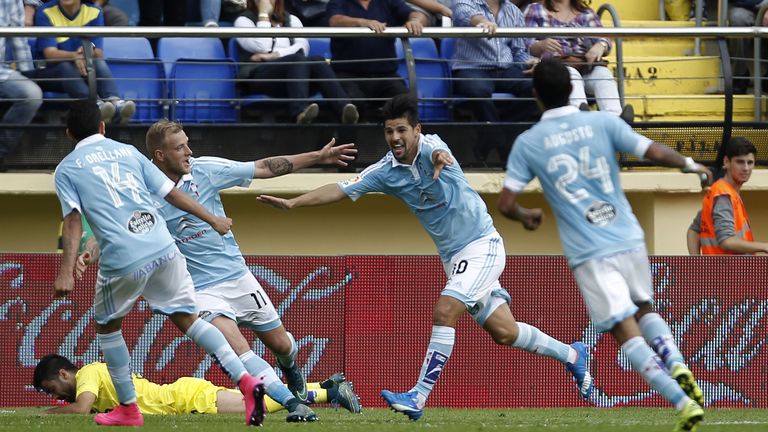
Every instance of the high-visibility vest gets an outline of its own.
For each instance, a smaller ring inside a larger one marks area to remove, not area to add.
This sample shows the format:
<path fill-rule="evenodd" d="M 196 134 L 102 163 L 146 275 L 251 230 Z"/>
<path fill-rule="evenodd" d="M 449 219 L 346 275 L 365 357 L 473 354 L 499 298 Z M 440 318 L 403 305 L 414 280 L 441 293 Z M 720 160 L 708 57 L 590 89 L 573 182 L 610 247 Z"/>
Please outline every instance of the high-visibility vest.
<path fill-rule="evenodd" d="M 729 196 L 734 216 L 734 228 L 736 236 L 748 241 L 753 241 L 753 235 L 750 226 L 745 208 L 738 191 L 731 185 L 726 180 L 720 179 L 713 184 L 707 193 L 703 201 L 701 217 L 701 230 L 700 235 L 701 253 L 704 255 L 733 255 L 738 253 L 725 250 L 720 248 L 715 230 L 712 214 L 716 198 L 725 195 Z"/>

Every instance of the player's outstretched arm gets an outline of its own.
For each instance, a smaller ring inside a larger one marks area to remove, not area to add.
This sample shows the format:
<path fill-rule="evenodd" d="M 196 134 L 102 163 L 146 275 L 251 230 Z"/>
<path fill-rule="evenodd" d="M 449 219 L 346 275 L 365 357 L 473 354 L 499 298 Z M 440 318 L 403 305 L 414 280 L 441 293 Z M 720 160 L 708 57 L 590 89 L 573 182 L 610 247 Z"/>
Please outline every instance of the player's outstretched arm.
<path fill-rule="evenodd" d="M 277 208 L 286 209 L 290 209 L 298 207 L 317 206 L 331 203 L 339 201 L 347 197 L 347 196 L 336 183 L 332 183 L 320 187 L 312 191 L 294 198 L 288 199 L 266 195 L 261 195 L 257 197 L 258 201 L 271 205 Z"/>
<path fill-rule="evenodd" d="M 73 210 L 63 219 L 62 238 L 62 260 L 58 275 L 54 283 L 54 298 L 61 298 L 71 293 L 74 288 L 74 273 L 79 245 L 83 230 L 81 216 L 79 211 Z"/>
<path fill-rule="evenodd" d="M 510 190 L 505 188 L 500 195 L 497 205 L 498 210 L 505 216 L 510 219 L 520 221 L 523 225 L 525 229 L 533 231 L 537 229 L 542 222 L 543 214 L 542 209 L 538 208 L 534 208 L 530 209 L 520 206 L 517 200 L 519 194 Z"/>
<path fill-rule="evenodd" d="M 354 143 L 335 145 L 335 137 L 321 149 L 316 151 L 286 156 L 278 156 L 266 158 L 255 161 L 254 178 L 268 178 L 275 177 L 291 173 L 304 168 L 319 164 L 331 165 L 331 164 L 343 167 L 347 166 L 350 161 L 352 161 L 357 153 Z"/>
<path fill-rule="evenodd" d="M 69 404 L 48 409 L 40 412 L 40 414 L 86 414 L 91 412 L 92 406 L 96 399 L 96 395 L 88 391 L 84 391 L 79 395 L 74 403 Z"/>
<path fill-rule="evenodd" d="M 679 168 L 686 173 L 696 173 L 700 175 L 702 187 L 712 184 L 713 174 L 707 167 L 695 162 L 691 157 L 685 157 L 676 151 L 663 144 L 653 142 L 646 151 L 644 157 L 653 161 L 658 165 L 668 167 Z"/>
<path fill-rule="evenodd" d="M 226 234 L 230 229 L 232 222 L 231 218 L 216 216 L 209 212 L 200 204 L 176 188 L 174 188 L 164 197 L 168 202 L 180 209 L 193 214 L 209 224 L 216 231 L 222 235 Z"/>

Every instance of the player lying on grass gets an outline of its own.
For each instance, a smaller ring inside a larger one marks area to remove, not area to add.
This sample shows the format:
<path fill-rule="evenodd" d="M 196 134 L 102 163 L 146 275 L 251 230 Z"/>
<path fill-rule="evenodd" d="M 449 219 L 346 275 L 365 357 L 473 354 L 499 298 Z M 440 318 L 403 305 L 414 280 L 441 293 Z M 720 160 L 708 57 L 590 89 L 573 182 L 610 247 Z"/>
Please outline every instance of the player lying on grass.
<path fill-rule="evenodd" d="M 50 354 L 41 359 L 34 371 L 33 384 L 35 388 L 70 404 L 45 410 L 44 414 L 60 414 L 105 412 L 117 405 L 116 392 L 105 363 L 95 362 L 78 369 L 70 360 L 60 355 Z M 215 385 L 207 380 L 189 377 L 183 377 L 170 384 L 157 384 L 134 374 L 132 377 L 136 390 L 138 406 L 142 414 L 191 414 L 242 413 L 244 409 L 243 396 L 239 391 Z M 360 413 L 361 409 L 359 398 L 354 392 L 351 383 L 347 382 L 343 374 L 338 373 L 319 383 L 308 383 L 308 403 L 331 403 L 339 405 L 353 413 Z M 264 399 L 267 413 L 283 410 L 283 406 L 267 396 Z"/>

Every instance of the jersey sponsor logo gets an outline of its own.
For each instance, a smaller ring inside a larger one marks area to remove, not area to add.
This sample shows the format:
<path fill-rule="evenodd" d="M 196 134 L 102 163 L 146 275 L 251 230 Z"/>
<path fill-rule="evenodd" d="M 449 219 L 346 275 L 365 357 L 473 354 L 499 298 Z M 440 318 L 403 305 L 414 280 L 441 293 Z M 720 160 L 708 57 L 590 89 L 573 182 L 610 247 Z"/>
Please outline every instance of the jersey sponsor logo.
<path fill-rule="evenodd" d="M 176 244 L 183 244 L 203 236 L 208 232 L 208 228 L 200 228 L 198 222 L 188 217 L 181 217 L 178 221 L 175 228 L 176 238 Z"/>
<path fill-rule="evenodd" d="M 363 179 L 361 175 L 358 175 L 354 177 L 344 181 L 339 184 L 344 188 L 359 182 Z"/>
<path fill-rule="evenodd" d="M 127 226 L 129 231 L 135 234 L 145 234 L 151 231 L 156 223 L 156 218 L 152 213 L 144 211 L 134 211 L 131 218 L 129 220 Z"/>
<path fill-rule="evenodd" d="M 591 224 L 600 227 L 605 226 L 612 222 L 615 218 L 617 213 L 615 208 L 612 204 L 605 202 L 599 201 L 593 203 L 586 211 L 585 218 Z"/>

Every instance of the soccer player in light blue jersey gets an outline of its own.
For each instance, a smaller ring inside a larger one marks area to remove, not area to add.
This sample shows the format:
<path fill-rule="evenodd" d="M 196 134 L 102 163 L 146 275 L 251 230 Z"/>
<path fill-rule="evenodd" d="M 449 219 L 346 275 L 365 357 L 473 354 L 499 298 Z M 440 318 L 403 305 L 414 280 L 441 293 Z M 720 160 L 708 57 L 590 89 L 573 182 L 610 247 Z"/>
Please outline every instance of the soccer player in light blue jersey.
<path fill-rule="evenodd" d="M 612 334 L 636 371 L 656 390 L 681 412 L 676 430 L 694 430 L 703 417 L 704 397 L 675 343 L 668 325 L 653 308 L 653 288 L 643 232 L 621 188 L 616 153 L 621 152 L 631 153 L 642 159 L 649 159 L 662 166 L 677 167 L 688 173 L 697 173 L 708 181 L 713 176 L 707 168 L 665 146 L 636 133 L 620 118 L 601 112 L 582 112 L 568 104 L 571 85 L 568 69 L 559 60 L 543 60 L 534 70 L 534 88 L 538 101 L 545 111 L 540 122 L 517 138 L 507 164 L 507 173 L 497 207 L 505 216 L 521 222 L 526 229 L 535 230 L 542 222 L 542 210 L 522 208 L 517 202 L 518 196 L 534 177 L 539 178 L 546 198 L 555 214 L 564 251 L 596 330 Z"/>
<path fill-rule="evenodd" d="M 448 147 L 437 135 L 422 135 L 418 116 L 417 101 L 411 96 L 404 94 L 393 98 L 384 105 L 384 134 L 390 150 L 380 161 L 368 167 L 357 176 L 347 181 L 326 185 L 290 200 L 264 195 L 259 196 L 260 201 L 285 209 L 326 204 L 348 198 L 355 200 L 368 192 L 381 192 L 397 197 L 409 207 L 436 244 L 448 280 L 433 310 L 433 328 L 427 351 L 416 385 L 407 392 L 399 393 L 383 390 L 381 395 L 390 407 L 414 420 L 421 418 L 427 399 L 451 354 L 455 339 L 455 324 L 466 311 L 498 344 L 512 346 L 553 358 L 565 364 L 574 377 L 582 397 L 587 398 L 592 391 L 592 380 L 587 369 L 587 350 L 583 343 L 577 342 L 569 346 L 556 340 L 534 327 L 515 320 L 509 307 L 511 297 L 498 281 L 505 267 L 506 259 L 503 243 L 481 198 L 471 187 Z"/>
<path fill-rule="evenodd" d="M 222 237 L 215 232 L 208 223 L 184 210 L 179 209 L 157 198 L 156 205 L 179 249 L 185 256 L 195 286 L 197 306 L 201 317 L 221 330 L 252 376 L 263 377 L 267 394 L 288 409 L 287 422 L 317 421 L 315 413 L 307 406 L 307 388 L 305 380 L 295 360 L 298 352 L 298 347 L 292 335 L 286 331 L 276 310 L 265 291 L 247 267 L 233 234 L 229 232 Z M 226 216 L 219 191 L 236 186 L 248 186 L 252 179 L 276 177 L 316 164 L 335 164 L 345 167 L 357 151 L 352 143 L 335 146 L 334 139 L 320 150 L 296 155 L 272 157 L 248 162 L 240 162 L 214 157 L 193 158 L 188 138 L 180 123 L 161 119 L 151 126 L 146 135 L 146 146 L 154 164 L 175 184 L 177 189 L 215 215 Z M 249 343 L 238 329 L 238 324 L 251 328 L 274 355 L 288 382 L 288 388 L 282 383 L 271 366 L 253 352 Z"/>
<path fill-rule="evenodd" d="M 81 213 L 88 219 L 101 252 L 94 302 L 97 337 L 120 403 L 108 413 L 97 414 L 94 419 L 99 425 L 143 426 L 130 369 L 130 356 L 121 331 L 122 320 L 142 295 L 154 312 L 164 314 L 186 335 L 212 355 L 245 396 L 247 425 L 261 425 L 264 413 L 264 387 L 260 380 L 251 376 L 219 330 L 196 315 L 193 283 L 182 256 L 153 204 L 152 193 L 208 222 L 218 234 L 223 235 L 229 231 L 232 220 L 209 213 L 202 206 L 174 187 L 173 183 L 134 147 L 104 137 L 105 126 L 95 101 L 84 100 L 73 103 L 67 115 L 67 135 L 77 143 L 74 150 L 63 159 L 55 170 L 54 179 L 64 218 L 62 237 L 62 262 L 54 286 L 54 298 L 67 296 L 74 288 L 76 257 L 82 233 Z"/>

